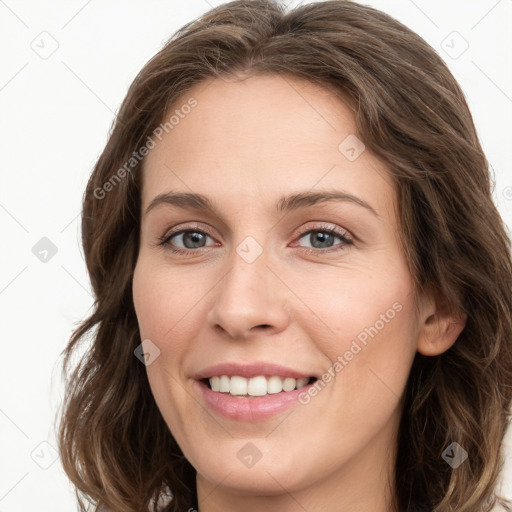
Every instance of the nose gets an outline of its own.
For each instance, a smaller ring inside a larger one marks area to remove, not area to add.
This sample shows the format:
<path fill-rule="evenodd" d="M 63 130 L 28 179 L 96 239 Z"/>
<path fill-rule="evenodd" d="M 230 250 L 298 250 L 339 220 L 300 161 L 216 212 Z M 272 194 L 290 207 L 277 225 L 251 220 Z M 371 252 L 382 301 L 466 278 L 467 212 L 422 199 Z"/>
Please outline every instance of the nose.
<path fill-rule="evenodd" d="M 280 279 L 276 275 L 276 271 L 269 266 L 269 262 L 265 250 L 253 263 L 248 263 L 234 251 L 228 263 L 229 267 L 224 277 L 212 291 L 214 298 L 208 317 L 209 326 L 227 338 L 238 340 L 246 340 L 252 336 L 264 333 L 268 335 L 279 333 L 285 329 L 289 321 L 289 312 L 285 287 Z"/>

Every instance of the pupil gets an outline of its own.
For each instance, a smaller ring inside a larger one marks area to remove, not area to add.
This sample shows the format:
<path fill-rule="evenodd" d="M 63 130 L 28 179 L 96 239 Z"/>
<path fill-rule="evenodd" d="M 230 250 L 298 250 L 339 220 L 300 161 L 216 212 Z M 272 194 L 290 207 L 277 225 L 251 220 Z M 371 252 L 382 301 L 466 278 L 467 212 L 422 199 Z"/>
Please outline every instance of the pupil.
<path fill-rule="evenodd" d="M 331 247 L 332 245 L 333 239 L 333 235 L 330 233 L 317 232 L 316 234 L 311 233 L 313 234 L 310 235 L 310 239 L 312 246 L 316 248 L 320 248 Z M 328 243 L 325 245 L 326 241 Z M 316 242 L 319 241 L 319 244 Z"/>
<path fill-rule="evenodd" d="M 195 232 L 188 232 L 184 234 L 184 242 L 185 246 L 189 247 L 188 244 L 189 242 L 195 248 L 204 246 L 204 241 L 205 237 L 203 234 Z"/>

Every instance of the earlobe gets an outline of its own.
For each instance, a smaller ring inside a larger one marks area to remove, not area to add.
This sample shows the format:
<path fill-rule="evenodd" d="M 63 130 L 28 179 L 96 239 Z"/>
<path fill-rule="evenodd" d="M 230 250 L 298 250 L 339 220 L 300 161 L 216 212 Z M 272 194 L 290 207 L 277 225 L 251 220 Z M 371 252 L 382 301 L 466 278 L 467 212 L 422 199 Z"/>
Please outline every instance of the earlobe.
<path fill-rule="evenodd" d="M 421 328 L 417 344 L 417 351 L 421 354 L 427 356 L 433 356 L 438 355 L 446 351 L 454 344 L 465 327 L 467 319 L 467 315 L 461 312 L 457 314 L 453 314 L 437 312 L 428 317 Z"/>

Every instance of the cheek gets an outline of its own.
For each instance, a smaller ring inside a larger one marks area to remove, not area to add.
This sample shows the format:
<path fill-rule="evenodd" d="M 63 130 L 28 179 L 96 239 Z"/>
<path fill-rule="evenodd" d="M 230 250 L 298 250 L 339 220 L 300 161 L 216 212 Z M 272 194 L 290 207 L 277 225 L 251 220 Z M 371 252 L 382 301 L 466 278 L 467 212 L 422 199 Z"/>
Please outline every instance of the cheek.
<path fill-rule="evenodd" d="M 180 376 L 180 363 L 187 351 L 187 345 L 186 340 L 190 338 L 190 333 L 185 332 L 187 322 L 183 320 L 190 308 L 194 298 L 191 289 L 182 286 L 178 286 L 175 275 L 167 268 L 152 261 L 141 254 L 134 272 L 132 289 L 134 305 L 140 332 L 141 340 L 150 339 L 160 350 L 159 355 L 152 364 L 146 366 L 148 380 L 153 396 L 160 411 L 170 430 L 174 432 L 184 432 L 185 428 L 181 421 L 180 416 L 173 413 L 182 407 L 181 387 L 178 383 Z M 176 288 L 180 289 L 179 300 L 177 300 Z M 172 347 L 169 343 L 169 338 L 173 340 Z"/>
<path fill-rule="evenodd" d="M 158 325 L 158 318 L 160 317 L 159 306 L 161 302 L 161 292 L 158 279 L 158 273 L 147 264 L 143 256 L 140 254 L 135 268 L 133 278 L 132 291 L 134 306 L 139 326 L 140 334 L 142 339 L 148 338 L 152 339 L 155 333 L 153 332 L 155 325 Z"/>
<path fill-rule="evenodd" d="M 322 320 L 325 336 L 319 336 L 319 332 L 309 328 L 305 322 L 302 326 L 316 344 L 316 349 L 323 353 L 332 364 L 324 369 L 325 384 L 335 396 L 335 402 L 344 404 L 344 415 L 354 415 L 354 420 L 370 411 L 387 415 L 395 408 L 403 392 L 416 350 L 417 328 L 414 319 L 413 285 L 406 266 L 388 266 L 388 272 L 347 274 L 346 278 L 334 281 L 328 277 L 317 279 L 314 288 L 309 288 L 308 302 L 314 314 Z M 318 327 L 318 320 L 313 324 Z"/>
<path fill-rule="evenodd" d="M 196 284 L 183 282 L 183 278 L 167 266 L 153 263 L 142 257 L 138 262 L 134 272 L 133 283 L 133 300 L 139 326 L 141 337 L 151 339 L 161 344 L 172 334 L 173 339 L 180 340 L 187 334 L 183 331 L 187 324 L 186 317 L 191 309 L 205 293 L 204 289 Z"/>

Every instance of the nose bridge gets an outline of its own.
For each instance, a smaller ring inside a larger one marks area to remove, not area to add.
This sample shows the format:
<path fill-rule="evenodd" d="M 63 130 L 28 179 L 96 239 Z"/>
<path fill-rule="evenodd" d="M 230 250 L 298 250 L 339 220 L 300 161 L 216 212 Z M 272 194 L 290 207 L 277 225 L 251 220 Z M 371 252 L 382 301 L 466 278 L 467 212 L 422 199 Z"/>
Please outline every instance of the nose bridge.
<path fill-rule="evenodd" d="M 234 248 L 229 258 L 227 272 L 216 288 L 215 297 L 212 308 L 209 313 L 209 321 L 211 328 L 220 328 L 234 338 L 246 338 L 255 328 L 264 326 L 276 333 L 286 327 L 288 316 L 285 305 L 285 299 L 279 281 L 270 269 L 271 264 L 270 251 L 257 242 L 253 237 L 247 237 Z"/>

